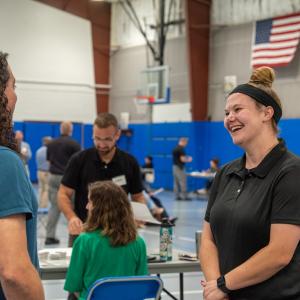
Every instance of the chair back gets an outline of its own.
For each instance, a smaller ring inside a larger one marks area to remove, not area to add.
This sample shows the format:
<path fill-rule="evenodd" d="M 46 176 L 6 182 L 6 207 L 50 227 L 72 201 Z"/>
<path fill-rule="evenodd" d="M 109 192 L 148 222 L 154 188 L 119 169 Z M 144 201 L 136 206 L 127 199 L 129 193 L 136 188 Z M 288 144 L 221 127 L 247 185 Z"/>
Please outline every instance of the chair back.
<path fill-rule="evenodd" d="M 159 277 L 155 276 L 127 276 L 123 277 L 109 277 L 100 279 L 94 282 L 90 288 L 88 293 L 87 300 L 101 300 L 105 299 L 114 300 L 138 300 L 153 299 L 158 300 L 162 291 L 163 287 L 163 282 Z"/>

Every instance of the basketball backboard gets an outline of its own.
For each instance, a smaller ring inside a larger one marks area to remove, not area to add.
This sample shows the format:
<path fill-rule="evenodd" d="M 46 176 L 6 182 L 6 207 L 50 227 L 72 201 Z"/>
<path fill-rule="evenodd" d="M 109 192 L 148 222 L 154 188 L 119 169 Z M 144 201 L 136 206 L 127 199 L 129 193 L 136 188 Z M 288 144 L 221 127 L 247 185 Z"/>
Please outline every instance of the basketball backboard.
<path fill-rule="evenodd" d="M 141 71 L 140 78 L 140 87 L 137 91 L 137 97 L 147 97 L 153 99 L 153 101 L 148 102 L 152 104 L 166 103 L 170 102 L 170 97 L 169 74 L 169 66 L 159 66 L 157 67 L 151 67 Z"/>

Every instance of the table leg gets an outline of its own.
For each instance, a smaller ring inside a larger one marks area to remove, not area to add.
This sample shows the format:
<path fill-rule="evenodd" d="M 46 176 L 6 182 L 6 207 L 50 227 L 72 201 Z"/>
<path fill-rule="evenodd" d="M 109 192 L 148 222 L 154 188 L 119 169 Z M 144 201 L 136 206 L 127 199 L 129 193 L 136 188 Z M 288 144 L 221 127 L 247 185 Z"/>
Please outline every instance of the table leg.
<path fill-rule="evenodd" d="M 171 294 L 167 289 L 163 288 L 163 290 L 168 296 L 174 300 L 179 300 Z"/>
<path fill-rule="evenodd" d="M 184 300 L 184 280 L 183 273 L 179 273 L 180 289 L 180 298 L 178 299 L 183 300 Z"/>
<path fill-rule="evenodd" d="M 163 288 L 163 290 L 168 296 L 174 300 L 179 300 L 171 294 L 166 288 Z M 160 277 L 160 274 L 157 274 L 158 277 Z M 160 298 L 161 300 L 161 297 Z"/>

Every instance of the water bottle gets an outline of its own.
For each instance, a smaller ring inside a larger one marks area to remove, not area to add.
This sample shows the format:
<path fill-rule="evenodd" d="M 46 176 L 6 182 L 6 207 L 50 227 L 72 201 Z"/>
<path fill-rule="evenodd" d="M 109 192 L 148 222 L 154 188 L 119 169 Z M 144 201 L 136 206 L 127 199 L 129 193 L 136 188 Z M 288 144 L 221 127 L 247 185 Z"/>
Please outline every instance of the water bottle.
<path fill-rule="evenodd" d="M 172 242 L 173 230 L 173 226 L 166 217 L 162 221 L 160 229 L 160 260 L 164 261 L 168 261 L 172 260 Z"/>

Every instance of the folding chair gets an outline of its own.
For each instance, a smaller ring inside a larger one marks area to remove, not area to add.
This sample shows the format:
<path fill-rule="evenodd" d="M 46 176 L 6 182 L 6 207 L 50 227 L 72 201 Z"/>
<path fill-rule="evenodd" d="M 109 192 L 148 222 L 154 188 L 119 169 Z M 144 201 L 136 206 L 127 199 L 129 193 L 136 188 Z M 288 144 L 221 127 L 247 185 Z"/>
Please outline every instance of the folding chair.
<path fill-rule="evenodd" d="M 87 300 L 101 300 L 105 299 L 114 300 L 136 300 L 153 299 L 158 300 L 162 291 L 163 286 L 163 282 L 159 277 L 155 276 L 127 276 L 123 277 L 109 277 L 100 279 L 95 282 L 90 288 L 88 293 Z"/>

